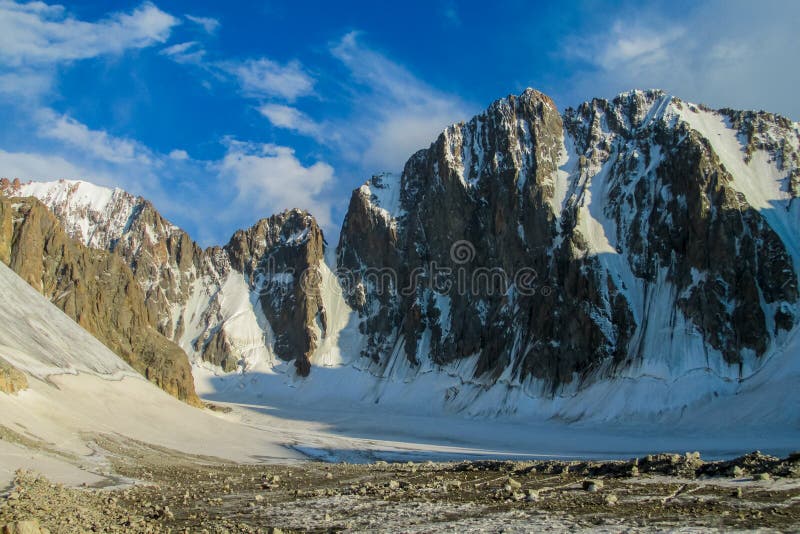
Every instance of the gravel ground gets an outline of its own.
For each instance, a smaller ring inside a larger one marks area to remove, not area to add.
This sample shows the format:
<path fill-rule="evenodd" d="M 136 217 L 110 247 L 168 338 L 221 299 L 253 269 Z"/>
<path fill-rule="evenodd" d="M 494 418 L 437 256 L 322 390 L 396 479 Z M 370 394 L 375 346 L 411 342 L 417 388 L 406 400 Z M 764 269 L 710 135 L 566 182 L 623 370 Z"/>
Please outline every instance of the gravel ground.
<path fill-rule="evenodd" d="M 104 452 L 120 485 L 102 488 L 70 488 L 54 484 L 34 472 L 18 472 L 15 483 L 0 504 L 0 523 L 8 533 L 137 532 L 433 532 L 446 531 L 469 532 L 570 531 L 617 532 L 800 531 L 800 454 L 781 459 L 754 453 L 729 462 L 704 462 L 697 454 L 655 455 L 628 461 L 600 462 L 567 462 L 559 461 L 372 464 L 368 465 L 305 463 L 297 465 L 246 465 L 193 456 L 111 436 L 95 436 L 93 445 Z"/>

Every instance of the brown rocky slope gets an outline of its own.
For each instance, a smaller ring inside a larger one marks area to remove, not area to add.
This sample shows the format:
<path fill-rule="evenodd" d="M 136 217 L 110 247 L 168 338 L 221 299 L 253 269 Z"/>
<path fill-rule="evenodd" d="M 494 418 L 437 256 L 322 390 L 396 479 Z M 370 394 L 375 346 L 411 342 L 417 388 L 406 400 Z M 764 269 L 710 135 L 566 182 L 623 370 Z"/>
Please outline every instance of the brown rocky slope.
<path fill-rule="evenodd" d="M 170 394 L 192 405 L 201 406 L 195 391 L 189 362 L 180 347 L 160 334 L 155 327 L 157 319 L 147 308 L 143 292 L 130 269 L 119 256 L 103 251 L 88 248 L 67 236 L 55 216 L 38 200 L 31 198 L 0 198 L 0 258 L 22 278 L 149 380 Z"/>

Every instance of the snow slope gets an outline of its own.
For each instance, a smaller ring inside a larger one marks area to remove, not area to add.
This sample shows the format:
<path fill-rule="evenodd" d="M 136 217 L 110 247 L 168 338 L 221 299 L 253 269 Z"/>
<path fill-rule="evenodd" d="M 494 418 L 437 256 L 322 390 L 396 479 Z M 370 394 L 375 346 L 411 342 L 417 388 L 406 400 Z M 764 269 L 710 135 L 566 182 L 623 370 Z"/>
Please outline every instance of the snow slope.
<path fill-rule="evenodd" d="M 653 376 L 622 377 L 599 384 L 576 395 L 545 399 L 523 398 L 518 389 L 495 387 L 476 396 L 476 417 L 465 417 L 470 409 L 455 411 L 445 400 L 449 388 L 464 387 L 455 368 L 450 374 L 429 372 L 405 381 L 402 369 L 389 378 L 378 378 L 348 365 L 318 369 L 306 379 L 295 378 L 286 364 L 264 372 L 219 376 L 208 373 L 198 373 L 198 392 L 207 398 L 230 405 L 239 421 L 281 433 L 296 449 L 321 460 L 350 462 L 474 458 L 628 458 L 665 450 L 678 453 L 697 450 L 707 459 L 729 458 L 755 450 L 786 456 L 800 444 L 800 398 L 794 393 L 800 376 L 800 332 L 796 330 L 783 352 L 772 355 L 759 371 L 741 382 L 709 377 L 703 372 L 693 372 L 670 383 Z M 509 400 L 521 408 L 517 413 L 487 419 L 483 416 Z M 686 390 L 715 391 L 685 406 Z M 562 414 L 570 414 L 581 421 L 566 420 Z"/>
<path fill-rule="evenodd" d="M 798 336 L 785 354 L 774 356 L 758 375 L 738 386 L 735 398 L 713 400 L 692 418 L 667 425 L 568 424 L 524 417 L 478 421 L 447 415 L 439 401 L 449 383 L 432 372 L 411 385 L 398 380 L 376 380 L 346 364 L 318 368 L 307 380 L 291 376 L 290 365 L 282 364 L 284 372 L 215 376 L 198 369 L 198 380 L 216 390 L 211 397 L 236 401 L 233 414 L 218 416 L 186 406 L 148 383 L 4 266 L 0 264 L 0 354 L 30 376 L 30 389 L 13 396 L 0 394 L 0 425 L 39 444 L 42 448 L 23 448 L 6 439 L 0 442 L 0 487 L 8 483 L 17 467 L 34 468 L 47 474 L 51 479 L 66 483 L 108 483 L 108 465 L 86 436 L 100 433 L 121 436 L 186 452 L 244 461 L 295 461 L 303 454 L 326 460 L 368 461 L 378 459 L 446 459 L 484 456 L 529 458 L 539 456 L 623 457 L 658 450 L 699 450 L 708 456 L 729 456 L 754 448 L 785 454 L 800 438 L 797 398 L 790 394 L 800 374 L 796 353 Z M 367 410 L 360 392 L 379 397 Z"/>
<path fill-rule="evenodd" d="M 773 156 L 763 149 L 756 150 L 747 162 L 743 140 L 726 116 L 719 112 L 688 105 L 680 109 L 680 117 L 707 139 L 733 178 L 733 186 L 744 195 L 748 203 L 759 210 L 768 221 L 773 230 L 779 235 L 795 261 L 795 268 L 800 271 L 800 234 L 797 230 L 800 225 L 800 212 L 790 192 L 789 181 L 790 168 L 787 162 L 780 166 Z M 800 125 L 794 123 L 794 130 L 800 137 Z"/>
<path fill-rule="evenodd" d="M 209 412 L 193 408 L 173 398 L 148 382 L 103 345 L 67 317 L 4 265 L 0 263 L 0 355 L 29 376 L 30 388 L 16 395 L 0 394 L 0 426 L 46 446 L 27 450 L 6 441 L 0 447 L 0 486 L 5 486 L 18 466 L 44 469 L 57 480 L 74 483 L 80 481 L 96 482 L 105 467 L 88 442 L 87 434 L 109 434 L 133 439 L 193 454 L 202 454 L 242 461 L 270 458 L 286 461 L 301 458 L 299 454 L 278 445 L 279 438 L 266 431 L 246 427 L 224 420 Z M 58 454 L 47 453 L 46 448 L 54 449 Z"/>

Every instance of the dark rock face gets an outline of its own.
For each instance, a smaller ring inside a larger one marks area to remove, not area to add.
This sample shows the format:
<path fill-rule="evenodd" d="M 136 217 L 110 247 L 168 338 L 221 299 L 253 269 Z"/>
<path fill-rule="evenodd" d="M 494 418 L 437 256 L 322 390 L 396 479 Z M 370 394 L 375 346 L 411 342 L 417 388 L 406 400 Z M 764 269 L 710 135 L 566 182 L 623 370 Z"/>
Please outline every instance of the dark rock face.
<path fill-rule="evenodd" d="M 621 247 L 635 276 L 645 282 L 644 291 L 664 271 L 666 280 L 676 287 L 678 295 L 671 304 L 683 312 L 702 333 L 707 343 L 720 352 L 728 363 L 741 363 L 743 355 L 748 350 L 759 356 L 765 354 L 776 329 L 788 330 L 795 321 L 787 306 L 797 301 L 797 280 L 791 257 L 781 240 L 760 213 L 748 204 L 745 197 L 734 188 L 731 173 L 721 162 L 708 139 L 685 123 L 666 113 L 662 120 L 646 119 L 646 111 L 658 106 L 684 107 L 683 103 L 659 92 L 625 94 L 612 102 L 595 101 L 567 114 L 568 128 L 587 157 L 608 163 L 609 204 L 603 210 L 614 220 Z M 610 124 L 608 133 L 597 135 L 591 122 L 601 116 Z M 761 305 L 760 295 L 765 300 L 767 310 Z"/>
<path fill-rule="evenodd" d="M 8 251 L 1 259 L 22 278 L 149 380 L 170 394 L 195 406 L 201 406 L 196 394 L 189 363 L 180 347 L 160 334 L 155 328 L 156 318 L 145 304 L 145 297 L 132 272 L 119 256 L 103 251 L 88 248 L 65 234 L 59 222 L 41 202 L 32 198 L 20 198 L 8 199 L 0 196 L 0 228 L 6 229 L 0 234 L 0 250 Z"/>
<path fill-rule="evenodd" d="M 275 335 L 273 350 L 277 356 L 286 361 L 293 361 L 300 375 L 307 376 L 310 371 L 310 358 L 325 332 L 326 316 L 319 289 L 320 279 L 317 269 L 324 253 L 324 237 L 313 216 L 301 210 L 290 210 L 260 221 L 249 229 L 236 232 L 224 249 L 228 254 L 232 268 L 244 274 L 257 294 L 257 300 Z"/>
<path fill-rule="evenodd" d="M 218 366 L 225 372 L 231 372 L 237 370 L 238 362 L 235 356 L 235 350 L 224 329 L 217 327 L 210 330 L 207 337 L 197 338 L 194 343 L 194 348 L 200 353 L 203 360 Z"/>
<path fill-rule="evenodd" d="M 729 185 L 731 178 L 714 155 L 707 143 L 692 132 L 670 152 L 656 173 L 666 189 L 683 192 L 686 204 L 683 208 L 678 198 L 655 200 L 654 211 L 661 212 L 660 221 L 651 221 L 647 239 L 655 249 L 659 265 L 669 268 L 669 277 L 684 294 L 676 304 L 702 331 L 707 341 L 731 363 L 741 363 L 742 350 L 749 349 L 761 356 L 767 350 L 770 339 L 769 324 L 760 303 L 760 294 L 768 305 L 797 301 L 797 283 L 791 259 L 778 237 L 756 210 L 743 204 L 741 198 Z M 705 273 L 703 281 L 693 283 L 692 271 Z"/>
<path fill-rule="evenodd" d="M 627 93 L 612 101 L 595 100 L 560 115 L 549 98 L 533 90 L 498 101 L 469 122 L 450 127 L 427 149 L 413 155 L 399 178 L 375 177 L 353 193 L 338 247 L 339 268 L 352 273 L 353 284 L 347 293 L 349 303 L 358 311 L 366 341 L 362 355 L 385 366 L 398 347 L 413 366 L 425 357 L 440 365 L 476 355 L 475 378 L 483 381 L 540 379 L 554 388 L 571 381 L 608 376 L 621 367 L 654 356 L 653 350 L 676 351 L 670 346 L 659 347 L 655 331 L 670 326 L 696 333 L 729 364 L 741 364 L 746 357 L 764 355 L 777 336 L 794 325 L 798 278 L 788 248 L 761 212 L 749 205 L 708 140 L 680 117 L 684 103 L 656 91 Z M 784 172 L 794 177 L 799 143 L 793 125 L 771 115 L 744 116 L 727 112 L 737 130 L 763 132 L 749 137 L 756 150 L 768 148 L 778 161 L 794 161 Z M 468 281 L 464 289 L 457 286 L 461 277 Z"/>
<path fill-rule="evenodd" d="M 283 361 L 293 361 L 300 375 L 307 376 L 310 370 L 310 359 L 325 331 L 326 319 L 319 288 L 320 282 L 318 267 L 324 253 L 324 238 L 321 230 L 312 216 L 302 210 L 290 210 L 261 220 L 249 229 L 237 231 L 225 247 L 212 247 L 204 252 L 201 274 L 212 296 L 208 307 L 204 312 L 206 327 L 201 335 L 192 341 L 193 349 L 203 360 L 219 366 L 225 371 L 235 371 L 240 364 L 240 349 L 225 328 L 225 322 L 233 318 L 223 316 L 218 298 L 221 293 L 222 282 L 227 276 L 240 274 L 249 288 L 250 300 L 267 321 L 271 339 L 263 341 Z"/>
<path fill-rule="evenodd" d="M 422 349 L 438 364 L 478 354 L 476 374 L 497 377 L 510 367 L 520 377 L 529 375 L 566 382 L 599 359 L 618 358 L 617 337 L 624 343 L 632 329 L 630 314 L 613 281 L 597 269 L 594 260 L 575 248 L 580 238 L 570 231 L 557 243 L 559 229 L 552 205 L 562 140 L 563 122 L 551 99 L 540 93 L 532 91 L 494 103 L 485 114 L 446 130 L 428 150 L 419 152 L 408 161 L 401 178 L 402 215 L 389 224 L 363 188 L 354 193 L 343 229 L 339 250 L 340 266 L 356 271 L 366 297 L 351 294 L 351 303 L 365 315 L 364 330 L 370 338 L 367 354 L 377 360 L 396 341 L 392 326 L 397 324 L 407 358 L 416 363 Z M 468 291 L 437 292 L 430 277 L 413 281 L 411 274 L 432 264 L 463 276 L 469 283 Z M 390 290 L 378 295 L 360 273 L 374 267 L 396 271 L 402 288 L 416 287 L 406 296 Z M 454 242 L 468 242 L 469 263 L 450 254 Z M 610 340 L 592 318 L 599 312 L 615 326 Z M 530 287 L 520 291 L 514 279 L 522 273 Z M 545 289 L 554 283 L 562 290 L 554 294 Z M 364 234 L 385 244 L 377 249 Z M 437 305 L 443 297 L 450 301 L 444 306 Z M 369 308 L 379 308 L 378 314 L 369 314 Z M 449 317 L 443 317 L 443 309 L 449 309 Z M 370 188 L 380 189 L 373 179 Z M 365 229 L 372 221 L 375 230 Z"/>

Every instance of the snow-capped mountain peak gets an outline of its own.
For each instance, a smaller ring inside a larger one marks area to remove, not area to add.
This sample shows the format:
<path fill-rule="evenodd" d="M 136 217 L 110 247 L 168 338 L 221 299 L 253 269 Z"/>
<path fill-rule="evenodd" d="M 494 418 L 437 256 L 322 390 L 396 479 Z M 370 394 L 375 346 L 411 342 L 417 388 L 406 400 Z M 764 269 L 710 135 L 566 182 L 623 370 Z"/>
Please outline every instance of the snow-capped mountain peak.
<path fill-rule="evenodd" d="M 796 199 L 800 190 L 800 126 L 784 118 L 764 112 L 712 110 L 657 90 L 631 90 L 610 100 L 595 99 L 561 113 L 550 97 L 532 89 L 498 100 L 470 120 L 447 127 L 430 147 L 411 156 L 400 176 L 377 175 L 353 192 L 335 256 L 325 253 L 324 239 L 312 216 L 296 210 L 274 216 L 236 233 L 227 245 L 202 251 L 184 233 L 163 220 L 145 200 L 79 185 L 3 185 L 43 198 L 78 238 L 121 253 L 133 266 L 165 334 L 181 344 L 201 373 L 243 372 L 243 388 L 249 371 L 271 372 L 293 361 L 287 380 L 314 373 L 314 366 L 333 365 L 352 377 L 355 398 L 383 399 L 399 384 L 433 388 L 443 409 L 480 414 L 538 413 L 571 417 L 631 414 L 645 384 L 659 383 L 644 411 L 676 410 L 713 395 L 732 394 L 735 384 L 758 374 L 767 361 L 780 355 L 797 329 L 800 222 Z M 581 399 L 616 396 L 607 406 L 587 409 Z M 432 266 L 447 269 L 450 284 L 438 288 Z M 309 393 L 321 384 L 312 379 L 303 386 Z"/>

